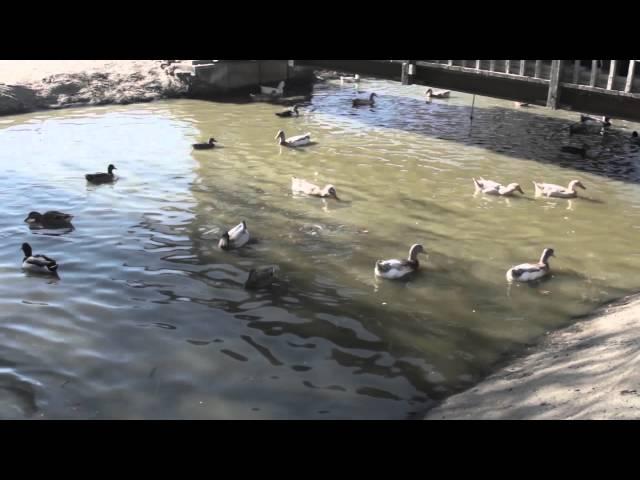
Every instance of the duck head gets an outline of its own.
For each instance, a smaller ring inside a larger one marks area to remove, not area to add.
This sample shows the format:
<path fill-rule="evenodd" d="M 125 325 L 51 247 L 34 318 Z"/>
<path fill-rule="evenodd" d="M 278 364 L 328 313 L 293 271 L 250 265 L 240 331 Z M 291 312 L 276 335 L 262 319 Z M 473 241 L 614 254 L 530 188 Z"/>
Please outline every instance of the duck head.
<path fill-rule="evenodd" d="M 43 215 L 38 212 L 33 211 L 28 214 L 29 215 L 25 218 L 24 222 L 29 223 L 38 223 L 42 221 L 42 216 Z"/>
<path fill-rule="evenodd" d="M 507 188 L 508 189 L 512 191 L 517 191 L 524 195 L 525 193 L 522 189 L 518 183 L 512 183 L 508 185 Z"/>
<path fill-rule="evenodd" d="M 118 169 L 112 164 L 111 163 L 108 167 L 108 171 L 109 175 L 113 175 L 113 170 Z"/>
<path fill-rule="evenodd" d="M 283 131 L 284 130 L 279 130 L 276 135 L 274 139 L 279 140 L 280 145 L 281 144 L 285 142 L 285 135 Z"/>
<path fill-rule="evenodd" d="M 631 138 L 638 138 L 638 133 L 637 131 L 633 131 L 631 136 L 633 137 Z"/>
<path fill-rule="evenodd" d="M 225 249 L 229 248 L 230 237 L 228 232 L 224 232 L 220 239 L 219 244 L 220 249 Z"/>
<path fill-rule="evenodd" d="M 375 92 L 374 92 L 370 94 L 370 101 L 373 101 L 374 98 L 378 96 Z"/>
<path fill-rule="evenodd" d="M 210 139 L 209 137 L 208 143 L 211 145 L 215 143 L 216 142 L 218 141 L 216 140 L 212 137 Z"/>
<path fill-rule="evenodd" d="M 336 200 L 340 200 L 337 195 L 336 189 L 333 185 L 329 184 L 324 187 L 322 192 L 322 196 L 326 197 L 330 197 L 336 199 Z"/>
<path fill-rule="evenodd" d="M 24 253 L 25 257 L 30 257 L 32 254 L 32 250 L 31 246 L 27 243 L 26 242 L 22 244 L 21 248 Z"/>
<path fill-rule="evenodd" d="M 574 190 L 576 186 L 586 190 L 586 187 L 578 180 L 574 180 L 570 182 L 568 188 L 570 190 Z"/>
<path fill-rule="evenodd" d="M 412 245 L 409 251 L 409 259 L 412 260 L 416 260 L 419 253 L 424 253 L 425 251 L 422 245 L 420 244 L 415 244 L 413 245 Z"/>
<path fill-rule="evenodd" d="M 547 264 L 550 257 L 555 257 L 554 249 L 550 248 L 545 248 L 542 253 L 540 260 L 540 263 Z"/>

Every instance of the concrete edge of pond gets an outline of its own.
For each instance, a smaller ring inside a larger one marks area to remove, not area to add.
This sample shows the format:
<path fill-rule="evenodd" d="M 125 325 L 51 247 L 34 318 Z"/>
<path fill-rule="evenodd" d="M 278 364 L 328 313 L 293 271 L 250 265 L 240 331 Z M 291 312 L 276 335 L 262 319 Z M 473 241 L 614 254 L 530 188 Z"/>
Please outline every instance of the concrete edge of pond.
<path fill-rule="evenodd" d="M 426 413 L 425 420 L 491 420 L 517 420 L 540 419 L 553 420 L 576 419 L 640 419 L 640 293 L 609 303 L 570 326 L 549 334 L 537 347 L 511 362 L 470 389 L 450 397 Z"/>

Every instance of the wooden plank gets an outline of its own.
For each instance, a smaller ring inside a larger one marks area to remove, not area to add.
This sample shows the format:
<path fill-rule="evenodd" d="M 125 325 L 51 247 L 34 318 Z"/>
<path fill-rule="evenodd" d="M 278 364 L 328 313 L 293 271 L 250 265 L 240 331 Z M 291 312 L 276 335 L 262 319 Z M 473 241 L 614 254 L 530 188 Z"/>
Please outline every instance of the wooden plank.
<path fill-rule="evenodd" d="M 610 63 L 610 67 L 608 79 L 607 84 L 607 90 L 611 90 L 612 89 L 615 76 L 617 68 L 617 60 L 611 60 Z"/>
<path fill-rule="evenodd" d="M 628 73 L 625 86 L 625 93 L 630 93 L 633 82 L 634 72 L 636 60 L 630 60 L 629 64 Z"/>
<path fill-rule="evenodd" d="M 519 74 L 520 76 L 524 76 L 526 71 L 526 60 L 520 60 L 520 67 Z"/>
<path fill-rule="evenodd" d="M 505 73 L 509 74 L 510 73 L 510 69 L 511 61 L 509 60 L 505 60 Z"/>
<path fill-rule="evenodd" d="M 596 86 L 596 82 L 598 74 L 598 64 L 597 60 L 592 60 L 592 64 L 590 80 L 589 86 L 594 87 Z"/>
<path fill-rule="evenodd" d="M 535 68 L 534 77 L 536 78 L 540 78 L 541 62 L 543 61 L 539 60 L 536 60 L 535 64 Z"/>
<path fill-rule="evenodd" d="M 552 109 L 556 109 L 557 107 L 559 95 L 559 87 L 560 75 L 562 64 L 562 60 L 552 60 L 550 72 L 550 81 L 549 85 L 547 103 L 547 107 Z"/>
<path fill-rule="evenodd" d="M 580 64 L 580 60 L 574 60 L 573 80 L 574 85 L 575 84 L 579 84 Z"/>
<path fill-rule="evenodd" d="M 489 71 L 491 72 L 495 71 L 495 60 L 490 60 Z"/>

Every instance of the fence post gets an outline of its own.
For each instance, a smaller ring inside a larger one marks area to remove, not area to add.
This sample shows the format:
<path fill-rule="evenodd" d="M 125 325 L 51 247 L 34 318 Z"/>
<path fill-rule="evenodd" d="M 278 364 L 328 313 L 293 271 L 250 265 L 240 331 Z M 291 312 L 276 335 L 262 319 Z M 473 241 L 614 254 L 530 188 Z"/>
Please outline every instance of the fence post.
<path fill-rule="evenodd" d="M 562 64 L 562 60 L 552 60 L 550 72 L 550 77 L 548 93 L 547 104 L 546 106 L 552 109 L 556 109 L 558 103 L 559 93 L 560 73 Z"/>

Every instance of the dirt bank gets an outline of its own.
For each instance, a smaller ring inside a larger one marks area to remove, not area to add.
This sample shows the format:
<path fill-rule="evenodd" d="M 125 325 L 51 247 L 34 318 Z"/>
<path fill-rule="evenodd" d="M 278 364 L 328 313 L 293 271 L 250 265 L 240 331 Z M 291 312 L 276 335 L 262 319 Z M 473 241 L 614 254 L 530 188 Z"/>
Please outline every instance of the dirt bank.
<path fill-rule="evenodd" d="M 0 115 L 16 114 L 43 109 L 53 109 L 73 106 L 113 104 L 125 104 L 137 102 L 146 102 L 163 98 L 174 98 L 186 94 L 188 86 L 173 74 L 173 67 L 163 68 L 164 61 L 156 60 L 96 61 L 42 61 L 2 60 L 0 64 Z"/>
<path fill-rule="evenodd" d="M 640 295 L 636 295 L 603 309 L 572 326 L 551 334 L 535 351 L 517 360 L 469 390 L 449 398 L 428 413 L 426 419 L 640 419 Z"/>

